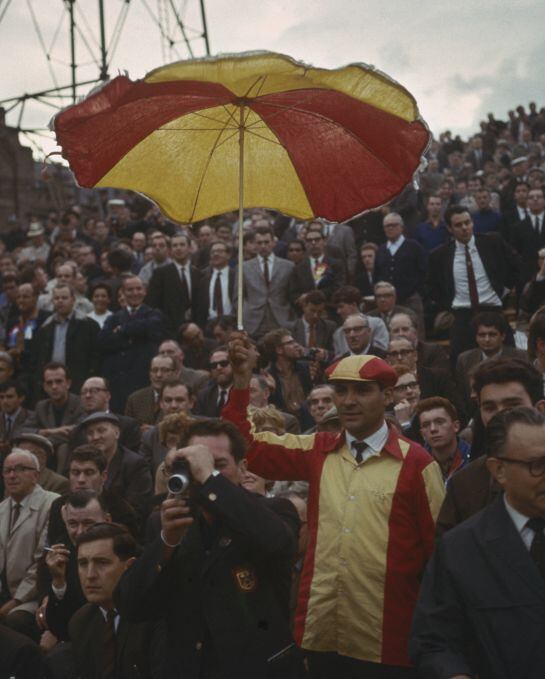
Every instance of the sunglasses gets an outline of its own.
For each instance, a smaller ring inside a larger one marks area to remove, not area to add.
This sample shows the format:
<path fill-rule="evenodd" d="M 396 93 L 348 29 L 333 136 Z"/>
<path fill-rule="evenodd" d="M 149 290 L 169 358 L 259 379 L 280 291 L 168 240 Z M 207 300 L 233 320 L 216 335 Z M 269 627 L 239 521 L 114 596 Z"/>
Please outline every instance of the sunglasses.
<path fill-rule="evenodd" d="M 216 369 L 220 367 L 223 368 L 227 367 L 230 364 L 228 360 L 222 360 L 220 361 L 210 362 L 210 369 Z"/>

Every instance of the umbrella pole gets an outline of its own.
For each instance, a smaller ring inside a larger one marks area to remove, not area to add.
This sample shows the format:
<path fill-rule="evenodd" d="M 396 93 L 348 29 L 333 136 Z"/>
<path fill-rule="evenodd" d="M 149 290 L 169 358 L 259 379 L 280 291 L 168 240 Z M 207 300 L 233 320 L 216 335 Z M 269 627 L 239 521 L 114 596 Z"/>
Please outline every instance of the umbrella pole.
<path fill-rule="evenodd" d="M 241 105 L 239 109 L 239 218 L 238 241 L 238 289 L 237 312 L 237 322 L 238 330 L 243 331 L 243 265 L 244 261 L 243 250 L 243 217 L 244 195 L 244 106 Z"/>

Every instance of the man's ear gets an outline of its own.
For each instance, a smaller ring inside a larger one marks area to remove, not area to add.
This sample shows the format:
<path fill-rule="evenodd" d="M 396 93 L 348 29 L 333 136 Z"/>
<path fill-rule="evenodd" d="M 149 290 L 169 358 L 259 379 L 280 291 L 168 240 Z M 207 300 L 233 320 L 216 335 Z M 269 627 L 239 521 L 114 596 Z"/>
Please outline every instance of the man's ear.
<path fill-rule="evenodd" d="M 545 399 L 540 399 L 534 406 L 534 408 L 540 412 L 545 414 Z"/>
<path fill-rule="evenodd" d="M 244 458 L 240 460 L 238 464 L 239 470 L 241 473 L 245 473 L 248 469 L 247 459 L 245 458 Z"/>
<path fill-rule="evenodd" d="M 136 561 L 136 557 L 131 557 L 125 561 L 124 564 L 124 571 L 128 570 L 129 567 Z"/>
<path fill-rule="evenodd" d="M 454 420 L 453 425 L 455 433 L 459 433 L 461 426 L 460 421 L 458 420 Z"/>
<path fill-rule="evenodd" d="M 495 480 L 503 487 L 505 482 L 505 473 L 506 465 L 500 458 L 492 457 L 488 457 L 486 461 L 486 465 L 490 473 Z"/>

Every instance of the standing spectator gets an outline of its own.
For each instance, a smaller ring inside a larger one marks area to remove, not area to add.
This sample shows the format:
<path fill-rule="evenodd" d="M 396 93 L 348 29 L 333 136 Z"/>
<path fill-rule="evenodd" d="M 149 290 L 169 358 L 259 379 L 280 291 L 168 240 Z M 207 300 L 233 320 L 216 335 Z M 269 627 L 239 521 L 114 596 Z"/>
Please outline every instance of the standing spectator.
<path fill-rule="evenodd" d="M 86 378 L 97 373 L 99 361 L 97 338 L 100 329 L 98 324 L 93 320 L 82 315 L 74 309 L 75 297 L 73 290 L 67 284 L 57 284 L 53 290 L 53 304 L 56 311 L 42 325 L 36 335 L 36 340 L 33 346 L 34 351 L 33 362 L 35 374 L 41 374 L 45 365 L 51 362 L 55 362 L 65 364 L 71 376 L 71 388 L 74 393 L 78 392 Z"/>
<path fill-rule="evenodd" d="M 450 346 L 451 360 L 454 364 L 459 354 L 473 346 L 474 340 L 471 328 L 471 321 L 478 312 L 488 310 L 502 311 L 502 300 L 506 290 L 511 290 L 519 279 L 519 260 L 515 252 L 496 234 L 474 235 L 472 218 L 468 211 L 460 206 L 453 206 L 445 215 L 449 230 L 454 241 L 435 250 L 430 257 L 429 289 L 440 310 L 452 310 L 454 321 L 450 330 Z"/>
<path fill-rule="evenodd" d="M 356 264 L 354 279 L 354 284 L 360 291 L 363 297 L 369 297 L 373 296 L 373 290 L 376 279 L 375 268 L 376 254 L 379 247 L 374 243 L 364 243 L 359 250 L 359 260 Z"/>
<path fill-rule="evenodd" d="M 514 199 L 515 205 L 511 208 L 502 213 L 502 222 L 500 226 L 500 233 L 507 242 L 516 247 L 522 222 L 524 222 L 528 216 L 527 204 L 527 200 L 530 187 L 527 182 L 521 182 L 516 187 L 514 191 Z"/>
<path fill-rule="evenodd" d="M 293 239 L 288 245 L 287 255 L 287 259 L 292 262 L 296 265 L 303 261 L 306 255 L 305 245 L 303 240 L 297 239 Z"/>
<path fill-rule="evenodd" d="M 93 312 L 88 313 L 88 317 L 95 321 L 99 326 L 102 329 L 106 320 L 113 314 L 110 308 L 112 304 L 112 294 L 110 286 L 105 283 L 98 283 L 93 286 L 91 293 L 91 299 L 93 306 Z"/>
<path fill-rule="evenodd" d="M 143 284 L 148 287 L 155 270 L 171 263 L 169 255 L 169 237 L 160 232 L 154 232 L 150 238 L 152 253 L 152 259 L 142 266 L 138 274 Z"/>
<path fill-rule="evenodd" d="M 490 154 L 483 149 L 483 138 L 479 135 L 475 135 L 471 140 L 471 147 L 466 156 L 466 161 L 470 163 L 474 173 L 485 169 L 485 163 L 491 159 Z"/>
<path fill-rule="evenodd" d="M 45 238 L 45 230 L 43 226 L 40 222 L 33 222 L 26 234 L 30 244 L 23 248 L 18 255 L 18 264 L 25 262 L 35 263 L 36 262 L 46 263 L 48 259 L 50 248 Z"/>
<path fill-rule="evenodd" d="M 34 613 L 38 605 L 37 578 L 37 563 L 42 553 L 46 534 L 50 505 L 58 495 L 44 490 L 38 484 L 39 466 L 38 459 L 31 453 L 16 448 L 4 459 L 2 471 L 6 490 L 6 498 L 0 505 L 0 551 L 3 568 L 0 595 L 0 623 L 37 640 L 38 632 L 34 618 Z"/>
<path fill-rule="evenodd" d="M 393 386 L 397 379 L 394 371 L 380 358 L 369 356 L 351 356 L 335 364 L 327 373 L 335 389 L 337 410 L 343 426 L 341 434 L 325 432 L 308 436 L 277 436 L 268 432 L 254 434 L 247 418 L 248 388 L 254 363 L 253 351 L 246 342 L 237 338 L 230 345 L 234 374 L 234 387 L 222 415 L 241 430 L 249 443 L 247 458 L 250 471 L 269 479 L 306 480 L 310 483 L 308 512 L 309 542 L 302 574 L 295 628 L 296 641 L 306 650 L 311 677 L 386 676 L 415 677 L 408 658 L 408 638 L 422 570 L 433 549 L 435 519 L 444 495 L 443 484 L 439 468 L 422 448 L 399 437 L 384 421 L 384 388 Z M 358 604 L 363 591 L 366 602 L 365 607 Z M 359 519 L 362 515 L 368 518 L 363 524 Z M 335 625 L 331 625 L 331 615 L 335 615 Z"/>
<path fill-rule="evenodd" d="M 412 309 L 419 317 L 423 318 L 423 311 L 422 294 L 428 266 L 427 253 L 417 241 L 405 238 L 403 234 L 404 224 L 401 216 L 396 213 L 389 213 L 384 219 L 384 231 L 388 241 L 378 248 L 375 268 L 377 280 L 387 281 L 393 284 L 396 290 L 399 303 Z"/>
<path fill-rule="evenodd" d="M 533 188 L 528 192 L 527 205 L 527 216 L 518 226 L 517 230 L 513 237 L 513 245 L 521 256 L 522 262 L 520 281 L 520 285 L 523 285 L 530 280 L 537 271 L 537 260 L 536 256 L 539 250 L 545 247 L 545 194 L 543 188 Z"/>
<path fill-rule="evenodd" d="M 447 227 L 442 215 L 442 206 L 440 196 L 434 194 L 429 196 L 426 204 L 427 216 L 427 220 L 418 224 L 415 235 L 416 239 L 425 250 L 429 252 L 447 242 L 449 238 Z"/>
<path fill-rule="evenodd" d="M 131 245 L 133 253 L 133 259 L 134 261 L 132 271 L 137 275 L 145 263 L 145 256 L 144 254 L 146 246 L 146 238 L 144 233 L 137 231 L 132 236 L 131 241 Z"/>
<path fill-rule="evenodd" d="M 501 228 L 501 217 L 499 213 L 491 207 L 491 195 L 489 189 L 485 187 L 480 187 L 475 194 L 475 198 L 478 209 L 472 215 L 474 226 L 474 234 L 499 233 Z"/>
<path fill-rule="evenodd" d="M 328 301 L 334 292 L 345 283 L 344 265 L 341 261 L 324 255 L 326 242 L 321 231 L 313 230 L 307 233 L 305 237 L 306 251 L 308 256 L 295 266 L 291 275 L 291 301 L 295 306 L 302 294 L 313 291 L 321 291 Z"/>
<path fill-rule="evenodd" d="M 339 248 L 342 254 L 342 258 L 345 263 L 348 278 L 352 279 L 355 273 L 357 258 L 357 254 L 354 233 L 351 227 L 345 224 L 331 223 L 326 223 L 322 225 L 323 233 L 327 240 L 327 246 Z"/>
<path fill-rule="evenodd" d="M 114 412 L 123 412 L 129 394 L 148 385 L 148 366 L 158 347 L 164 334 L 162 313 L 144 304 L 145 288 L 141 280 L 134 275 L 123 279 L 122 290 L 127 303 L 127 307 L 115 313 L 107 319 L 98 336 L 98 345 L 103 357 L 102 375 L 108 379 L 111 389 L 112 397 L 111 406 Z"/>
<path fill-rule="evenodd" d="M 293 330 L 293 338 L 302 346 L 308 348 L 318 348 L 332 353 L 333 345 L 333 337 L 336 327 L 334 322 L 323 318 L 325 311 L 325 296 L 321 291 L 315 290 L 304 295 L 301 302 L 303 313 L 301 317 L 295 322 Z"/>
<path fill-rule="evenodd" d="M 234 301 L 236 281 L 236 271 L 228 266 L 231 255 L 231 248 L 223 242 L 215 242 L 210 247 L 209 267 L 205 268 L 199 285 L 199 289 L 195 291 L 196 301 L 196 308 L 195 319 L 202 324 L 209 320 L 232 314 L 234 310 Z"/>
<path fill-rule="evenodd" d="M 243 312 L 244 326 L 250 335 L 256 337 L 261 337 L 271 330 L 278 327 L 291 327 L 295 319 L 290 305 L 289 294 L 290 277 L 294 268 L 292 263 L 273 254 L 274 242 L 274 235 L 271 227 L 260 227 L 256 232 L 256 242 L 259 256 L 244 263 L 244 299 Z"/>
<path fill-rule="evenodd" d="M 171 253 L 173 258 L 171 262 L 155 269 L 150 280 L 146 300 L 149 306 L 162 312 L 165 320 L 165 329 L 168 336 L 175 338 L 178 329 L 182 323 L 200 317 L 197 305 L 199 288 L 202 280 L 202 272 L 196 267 L 191 265 L 190 254 L 190 237 L 185 234 L 177 234 L 171 238 Z"/>

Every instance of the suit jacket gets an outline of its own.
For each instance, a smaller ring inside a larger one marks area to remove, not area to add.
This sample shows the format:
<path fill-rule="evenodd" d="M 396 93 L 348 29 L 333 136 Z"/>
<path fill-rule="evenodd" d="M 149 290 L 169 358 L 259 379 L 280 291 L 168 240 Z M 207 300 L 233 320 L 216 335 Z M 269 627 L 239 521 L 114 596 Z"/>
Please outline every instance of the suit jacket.
<path fill-rule="evenodd" d="M 143 433 L 139 454 L 145 459 L 148 466 L 151 470 L 152 475 L 152 479 L 154 479 L 159 466 L 164 460 L 168 449 L 160 441 L 159 430 L 159 426 L 154 426 Z"/>
<path fill-rule="evenodd" d="M 159 412 L 159 405 L 155 400 L 153 387 L 147 386 L 134 392 L 128 397 L 125 410 L 125 415 L 136 420 L 141 424 L 148 424 L 152 425 L 156 422 Z"/>
<path fill-rule="evenodd" d="M 513 288 L 519 280 L 520 259 L 514 251 L 500 236 L 493 234 L 475 235 L 475 241 L 476 247 L 491 285 L 499 298 L 503 299 L 505 292 Z M 455 249 L 455 241 L 435 249 L 430 255 L 430 267 L 428 280 L 430 296 L 438 305 L 441 310 L 451 310 L 455 294 L 453 268 Z"/>
<path fill-rule="evenodd" d="M 341 250 L 349 278 L 354 275 L 357 261 L 357 252 L 355 243 L 354 232 L 351 227 L 344 224 L 336 224 L 333 229 L 332 233 L 328 236 L 327 243 L 328 246 L 336 246 Z"/>
<path fill-rule="evenodd" d="M 195 266 L 190 267 L 191 298 L 189 307 L 184 307 L 181 300 L 182 290 L 180 276 L 176 264 L 173 262 L 154 270 L 150 281 L 146 299 L 146 303 L 151 307 L 159 310 L 163 313 L 165 320 L 165 329 L 169 337 L 176 338 L 178 329 L 184 322 L 192 320 L 199 322 L 202 317 L 198 310 L 199 289 L 203 278 L 202 272 Z"/>
<path fill-rule="evenodd" d="M 542 622 L 545 618 L 545 583 L 505 508 L 503 497 L 498 497 L 494 503 L 444 536 L 430 562 L 422 583 L 420 596 L 415 613 L 410 651 L 421 678 L 430 679 L 466 675 L 487 679 L 541 679 L 545 674 L 545 651 Z"/>
<path fill-rule="evenodd" d="M 428 269 L 428 254 L 417 241 L 406 238 L 392 258 L 386 243 L 379 246 L 376 256 L 375 269 L 377 280 L 390 282 L 396 289 L 398 299 L 401 304 L 414 293 L 422 293 Z"/>
<path fill-rule="evenodd" d="M 513 246 L 521 256 L 522 262 L 520 281 L 521 285 L 529 281 L 538 269 L 537 254 L 539 250 L 545 247 L 545 219 L 542 225 L 540 234 L 536 233 L 534 226 L 528 217 L 524 220 L 518 223 L 518 228 L 513 233 L 512 239 Z"/>
<path fill-rule="evenodd" d="M 116 633 L 116 667 L 114 675 L 115 679 L 162 679 L 164 658 L 164 629 L 161 623 L 147 623 L 135 624 L 129 623 L 121 616 Z M 95 604 L 86 604 L 75 613 L 69 624 L 69 633 L 77 678 L 85 679 L 103 679 L 103 639 L 106 628 L 104 617 L 99 607 Z"/>
<path fill-rule="evenodd" d="M 10 499 L 6 498 L 0 505 L 0 567 L 4 570 L 9 593 L 1 592 L 22 602 L 12 611 L 26 611 L 33 614 L 38 605 L 37 596 L 37 563 L 42 553 L 45 542 L 50 506 L 53 500 L 59 496 L 55 493 L 43 490 L 40 486 L 36 485 L 30 495 L 25 498 L 26 506 L 22 507 L 18 520 L 10 531 Z"/>
<path fill-rule="evenodd" d="M 475 367 L 483 362 L 482 351 L 478 348 L 474 348 L 461 353 L 458 357 L 456 365 L 456 377 L 459 391 L 463 397 L 466 404 L 470 401 L 470 378 Z M 528 352 L 508 345 L 503 345 L 501 356 L 508 358 L 516 358 L 528 361 Z"/>
<path fill-rule="evenodd" d="M 42 429 L 52 429 L 57 427 L 53 405 L 50 399 L 44 399 L 37 403 L 34 413 L 29 416 L 23 427 L 23 431 L 33 432 L 37 432 Z M 74 394 L 69 393 L 66 405 L 61 422 L 61 426 L 72 425 L 78 424 L 85 417 L 85 412 L 81 404 L 79 397 Z M 59 456 L 61 448 L 66 449 L 68 442 L 68 436 L 57 434 L 48 437 L 53 444 L 56 452 Z"/>
<path fill-rule="evenodd" d="M 267 287 L 259 265 L 259 261 L 257 257 L 245 262 L 243 266 L 244 281 L 243 294 L 244 299 L 243 310 L 244 326 L 249 335 L 255 334 L 265 317 L 267 306 L 279 327 L 291 328 L 295 320 L 295 316 L 289 302 L 290 296 L 290 277 L 295 265 L 291 262 L 275 256 L 270 285 Z"/>
<path fill-rule="evenodd" d="M 432 342 L 417 341 L 417 369 L 428 368 L 449 373 L 450 365 L 447 354 L 443 346 Z"/>
<path fill-rule="evenodd" d="M 104 484 L 104 489 L 110 493 L 119 495 L 133 507 L 143 525 L 144 520 L 149 510 L 149 505 L 153 492 L 153 485 L 150 470 L 144 458 L 137 453 L 118 445 L 118 449 L 110 461 L 107 472 L 107 478 Z"/>
<path fill-rule="evenodd" d="M 436 532 L 437 538 L 474 515 L 495 500 L 501 492 L 501 488 L 495 481 L 486 467 L 486 456 L 481 456 L 452 476 L 446 487 L 446 495 L 436 523 Z"/>
<path fill-rule="evenodd" d="M 196 370 L 183 366 L 179 371 L 179 379 L 192 390 L 195 395 L 206 385 L 209 379 L 209 373 L 204 370 Z"/>
<path fill-rule="evenodd" d="M 3 413 L 0 413 L 0 442 L 11 443 L 16 436 L 23 430 L 28 419 L 32 417 L 34 413 L 24 408 L 20 408 L 19 412 L 16 417 L 14 422 L 12 422 L 11 431 L 9 436 L 7 436 L 5 428 L 5 418 Z"/>
<path fill-rule="evenodd" d="M 163 317 L 161 312 L 146 305 L 141 305 L 134 316 L 130 315 L 126 309 L 116 312 L 106 320 L 98 336 L 99 347 L 104 357 L 102 375 L 108 379 L 112 396 L 110 405 L 112 412 L 123 412 L 128 398 L 131 393 L 149 384 L 149 366 L 158 349 L 160 343 L 164 336 Z"/>
<path fill-rule="evenodd" d="M 99 364 L 99 356 L 97 338 L 100 328 L 95 321 L 76 312 L 69 321 L 66 336 L 65 363 L 70 373 L 71 379 L 71 392 L 79 393 L 81 386 L 87 378 L 98 374 Z M 53 314 L 42 325 L 36 334 L 33 348 L 32 367 L 35 375 L 41 376 L 45 365 L 52 360 L 52 354 L 54 347 L 55 323 Z M 39 385 L 38 397 L 41 392 L 41 385 L 38 379 L 35 383 Z"/>
<path fill-rule="evenodd" d="M 289 593 L 298 519 L 291 506 L 284 500 L 259 496 L 233 484 L 220 474 L 209 478 L 204 484 L 196 487 L 199 504 L 215 518 L 213 523 L 206 522 L 200 512 L 169 560 L 165 561 L 163 544 L 159 538 L 146 547 L 143 554 L 122 577 L 116 593 L 118 610 L 132 622 L 166 618 L 167 665 L 165 674 L 169 678 L 179 677 L 182 666 L 184 679 L 198 679 L 205 659 L 210 659 L 228 677 L 293 678 L 293 656 L 289 653 L 272 663 L 266 660 L 292 644 L 288 623 Z M 215 652 L 211 658 L 211 641 Z"/>
<path fill-rule="evenodd" d="M 208 320 L 208 315 L 211 304 L 209 292 L 211 278 L 216 277 L 216 273 L 208 267 L 202 272 L 202 276 L 196 295 L 196 313 L 195 320 L 199 325 L 204 326 Z M 232 268 L 228 268 L 228 295 L 234 310 L 234 303 L 237 278 L 236 269 Z"/>
<path fill-rule="evenodd" d="M 216 418 L 220 416 L 220 411 L 218 407 L 219 390 L 218 386 L 215 382 L 210 384 L 199 392 L 195 406 L 193 410 L 194 414 L 207 417 Z"/>
<path fill-rule="evenodd" d="M 69 492 L 70 488 L 69 480 L 64 476 L 46 467 L 40 471 L 40 474 L 38 480 L 39 485 L 45 490 L 53 492 L 59 495 L 63 495 Z"/>
<path fill-rule="evenodd" d="M 336 329 L 335 322 L 322 318 L 317 321 L 315 328 L 316 340 L 316 346 L 325 349 L 330 352 L 333 350 L 333 335 Z M 293 327 L 293 338 L 302 346 L 307 347 L 308 345 L 305 335 L 305 331 L 303 319 L 299 317 L 296 321 Z"/>
<path fill-rule="evenodd" d="M 346 282 L 344 267 L 342 261 L 325 256 L 323 261 L 327 268 L 318 283 L 315 282 L 313 271 L 312 271 L 310 258 L 306 258 L 296 265 L 291 273 L 290 290 L 291 301 L 294 305 L 299 297 L 304 293 L 316 290 L 322 291 L 328 301 L 333 293 Z"/>

